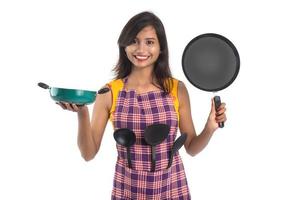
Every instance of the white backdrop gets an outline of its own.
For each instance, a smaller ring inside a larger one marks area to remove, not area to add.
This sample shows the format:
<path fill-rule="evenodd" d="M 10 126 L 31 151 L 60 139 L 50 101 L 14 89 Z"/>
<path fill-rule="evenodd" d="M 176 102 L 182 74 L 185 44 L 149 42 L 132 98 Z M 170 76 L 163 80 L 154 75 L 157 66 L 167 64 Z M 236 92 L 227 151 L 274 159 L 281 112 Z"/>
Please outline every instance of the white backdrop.
<path fill-rule="evenodd" d="M 241 59 L 241 71 L 235 82 L 227 89 L 219 93 L 227 105 L 228 120 L 224 129 L 218 130 L 205 150 L 195 157 L 188 156 L 184 149 L 180 150 L 185 165 L 188 181 L 193 199 L 215 200 L 220 199 L 236 200 L 271 199 L 300 199 L 300 172 L 299 156 L 300 148 L 299 117 L 300 111 L 298 103 L 299 91 L 299 36 L 299 7 L 296 1 L 190 1 L 147 1 L 139 0 L 81 1 L 75 0 L 29 1 L 2 0 L 0 4 L 0 54 L 1 80 L 0 181 L 0 199 L 10 200 L 15 199 L 49 200 L 56 199 L 110 199 L 116 155 L 111 124 L 107 126 L 100 151 L 93 161 L 86 162 L 81 158 L 77 145 L 77 118 L 75 113 L 64 111 L 51 100 L 47 91 L 36 86 L 41 81 L 53 86 L 96 90 L 113 78 L 112 69 L 118 58 L 117 39 L 121 30 L 130 17 L 144 10 L 152 11 L 160 17 L 165 26 L 169 44 L 171 69 L 175 77 L 185 82 L 190 94 L 194 122 L 198 133 L 202 130 L 209 111 L 211 94 L 194 88 L 184 77 L 181 67 L 181 55 L 186 44 L 195 36 L 209 32 L 219 33 L 230 39 L 238 49 Z"/>

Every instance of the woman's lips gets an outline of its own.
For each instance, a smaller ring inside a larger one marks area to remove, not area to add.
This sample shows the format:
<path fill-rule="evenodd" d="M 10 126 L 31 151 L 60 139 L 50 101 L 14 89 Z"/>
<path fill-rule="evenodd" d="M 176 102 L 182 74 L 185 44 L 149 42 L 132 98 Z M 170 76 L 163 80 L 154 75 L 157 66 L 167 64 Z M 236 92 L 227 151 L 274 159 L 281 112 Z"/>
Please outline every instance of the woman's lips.
<path fill-rule="evenodd" d="M 134 57 L 138 60 L 143 61 L 148 59 L 149 57 L 150 56 L 142 55 L 134 55 Z"/>

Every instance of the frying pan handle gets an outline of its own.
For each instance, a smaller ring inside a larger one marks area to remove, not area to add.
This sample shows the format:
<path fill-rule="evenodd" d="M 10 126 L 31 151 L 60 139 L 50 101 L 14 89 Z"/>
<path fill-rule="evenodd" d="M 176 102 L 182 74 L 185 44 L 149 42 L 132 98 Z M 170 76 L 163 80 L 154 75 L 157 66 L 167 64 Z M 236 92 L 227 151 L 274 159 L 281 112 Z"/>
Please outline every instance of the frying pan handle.
<path fill-rule="evenodd" d="M 214 100 L 216 112 L 217 110 L 220 106 L 221 104 L 221 100 L 220 96 L 214 96 Z M 224 126 L 224 122 L 221 122 L 217 124 L 220 126 L 218 127 L 223 128 Z"/>
<path fill-rule="evenodd" d="M 45 89 L 49 89 L 50 87 L 46 84 L 42 82 L 40 82 L 39 81 L 38 86 Z"/>

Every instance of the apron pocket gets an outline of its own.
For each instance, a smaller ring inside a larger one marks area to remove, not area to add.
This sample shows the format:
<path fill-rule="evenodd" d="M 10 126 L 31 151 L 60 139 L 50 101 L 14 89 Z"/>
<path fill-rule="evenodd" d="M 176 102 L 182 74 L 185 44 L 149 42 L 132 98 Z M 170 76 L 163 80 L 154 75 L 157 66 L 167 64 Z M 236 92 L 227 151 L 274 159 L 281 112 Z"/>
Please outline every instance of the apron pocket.
<path fill-rule="evenodd" d="M 156 200 L 171 199 L 171 168 L 153 172 L 147 171 L 141 171 L 135 170 L 125 167 L 124 188 L 124 196 L 132 199 L 147 200 Z"/>

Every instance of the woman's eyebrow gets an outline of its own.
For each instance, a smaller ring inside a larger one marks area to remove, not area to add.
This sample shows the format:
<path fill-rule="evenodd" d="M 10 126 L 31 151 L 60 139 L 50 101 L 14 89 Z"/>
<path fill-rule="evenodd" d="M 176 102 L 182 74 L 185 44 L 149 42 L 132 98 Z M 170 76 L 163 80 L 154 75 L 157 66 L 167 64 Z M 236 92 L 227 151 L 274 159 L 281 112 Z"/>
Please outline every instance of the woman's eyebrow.
<path fill-rule="evenodd" d="M 147 40 L 156 40 L 156 38 L 144 38 Z"/>

